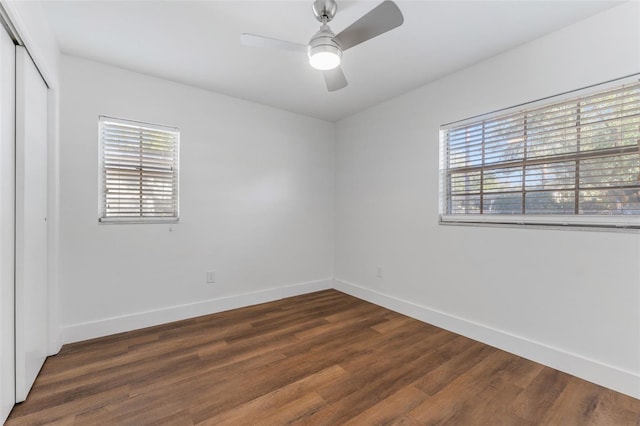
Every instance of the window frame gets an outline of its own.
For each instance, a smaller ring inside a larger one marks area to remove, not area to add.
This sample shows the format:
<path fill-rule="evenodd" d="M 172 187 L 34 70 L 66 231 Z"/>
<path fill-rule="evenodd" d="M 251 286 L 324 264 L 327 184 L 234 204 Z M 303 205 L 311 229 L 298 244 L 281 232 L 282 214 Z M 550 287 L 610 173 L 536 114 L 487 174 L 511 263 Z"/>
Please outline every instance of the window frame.
<path fill-rule="evenodd" d="M 450 225 L 517 227 L 548 228 L 555 229 L 561 228 L 574 229 L 639 231 L 640 229 L 640 215 L 634 213 L 630 214 L 611 215 L 601 214 L 527 214 L 489 213 L 473 214 L 469 213 L 459 214 L 447 213 L 447 206 L 449 196 L 447 182 L 448 171 L 447 166 L 447 131 L 454 128 L 459 128 L 469 124 L 478 123 L 511 114 L 516 114 L 562 103 L 573 99 L 591 96 L 601 92 L 632 84 L 638 84 L 640 73 L 551 96 L 461 120 L 440 125 L 439 156 L 439 225 Z M 640 138 L 638 138 L 638 145 L 629 151 L 640 154 Z M 567 156 L 577 158 L 579 154 L 572 154 Z M 576 181 L 580 178 L 575 176 Z M 525 164 L 526 160 L 521 163 Z"/>
<path fill-rule="evenodd" d="M 176 127 L 161 125 L 103 115 L 99 115 L 98 120 L 98 167 L 99 171 L 98 188 L 98 224 L 175 224 L 179 222 L 180 216 L 180 130 Z M 171 216 L 145 216 L 141 214 L 140 216 L 106 216 L 106 194 L 105 161 L 104 157 L 105 147 L 105 142 L 103 136 L 103 129 L 106 122 L 114 122 L 120 125 L 130 126 L 134 128 L 171 133 L 174 139 L 173 176 L 175 180 L 174 189 L 175 211 L 175 215 Z"/>

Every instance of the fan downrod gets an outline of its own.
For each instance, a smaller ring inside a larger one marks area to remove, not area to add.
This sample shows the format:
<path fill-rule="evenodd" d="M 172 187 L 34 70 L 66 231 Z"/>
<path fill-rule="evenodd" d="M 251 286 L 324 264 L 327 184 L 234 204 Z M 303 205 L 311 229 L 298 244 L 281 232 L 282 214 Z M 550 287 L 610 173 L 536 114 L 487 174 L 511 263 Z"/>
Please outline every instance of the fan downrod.
<path fill-rule="evenodd" d="M 313 11 L 314 15 L 319 22 L 325 24 L 331 21 L 334 17 L 337 11 L 337 4 L 335 0 L 315 0 L 313 4 Z"/>

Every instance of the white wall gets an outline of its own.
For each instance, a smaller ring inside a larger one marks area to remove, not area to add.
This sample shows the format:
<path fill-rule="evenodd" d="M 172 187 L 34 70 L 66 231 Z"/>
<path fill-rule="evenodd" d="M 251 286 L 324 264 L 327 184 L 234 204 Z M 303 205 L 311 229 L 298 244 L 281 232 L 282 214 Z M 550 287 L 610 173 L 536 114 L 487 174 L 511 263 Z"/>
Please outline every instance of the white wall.
<path fill-rule="evenodd" d="M 73 57 L 63 56 L 61 103 L 61 214 L 60 301 L 64 341 L 72 341 L 206 313 L 327 287 L 331 284 L 335 136 L 333 124 Z M 180 223 L 172 225 L 98 225 L 98 115 L 105 115 L 179 127 L 180 131 Z M 216 270 L 217 284 L 205 284 L 207 270 Z"/>
<path fill-rule="evenodd" d="M 598 232 L 450 226 L 438 226 L 438 125 L 623 76 L 640 72 L 640 2 L 623 5 L 478 64 L 337 123 L 335 275 L 338 288 L 618 390 L 640 397 L 640 236 L 636 233 Z M 376 278 L 377 266 L 383 267 L 383 278 Z"/>

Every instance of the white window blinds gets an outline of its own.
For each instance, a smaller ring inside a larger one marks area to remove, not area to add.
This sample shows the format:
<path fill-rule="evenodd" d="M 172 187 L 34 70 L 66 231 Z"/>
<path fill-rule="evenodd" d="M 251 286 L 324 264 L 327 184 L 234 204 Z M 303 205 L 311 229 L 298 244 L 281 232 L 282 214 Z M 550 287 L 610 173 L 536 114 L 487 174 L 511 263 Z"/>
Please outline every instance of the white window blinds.
<path fill-rule="evenodd" d="M 101 116 L 99 120 L 100 155 L 100 207 L 99 213 L 101 222 L 169 222 L 178 220 L 178 157 L 179 131 L 173 128 Z"/>
<path fill-rule="evenodd" d="M 639 227 L 640 209 L 640 84 L 636 82 L 583 96 L 491 117 L 474 119 L 461 125 L 454 125 L 441 128 L 441 169 L 442 189 L 441 215 L 443 221 L 483 221 L 513 223 L 572 224 Z"/>

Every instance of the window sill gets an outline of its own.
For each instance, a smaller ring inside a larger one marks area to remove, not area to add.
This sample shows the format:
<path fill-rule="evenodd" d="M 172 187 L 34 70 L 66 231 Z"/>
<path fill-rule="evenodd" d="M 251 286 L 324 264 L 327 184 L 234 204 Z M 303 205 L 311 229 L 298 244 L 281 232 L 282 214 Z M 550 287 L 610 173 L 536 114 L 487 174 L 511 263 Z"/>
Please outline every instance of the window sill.
<path fill-rule="evenodd" d="M 98 218 L 98 224 L 103 225 L 131 224 L 175 224 L 179 223 L 179 218 L 119 218 Z"/>
<path fill-rule="evenodd" d="M 544 215 L 529 216 L 523 215 L 440 215 L 439 224 L 444 225 L 478 226 L 511 227 L 539 229 L 551 229 L 584 230 L 618 232 L 640 232 L 640 216 L 636 215 L 606 216 L 579 216 L 575 217 Z"/>

